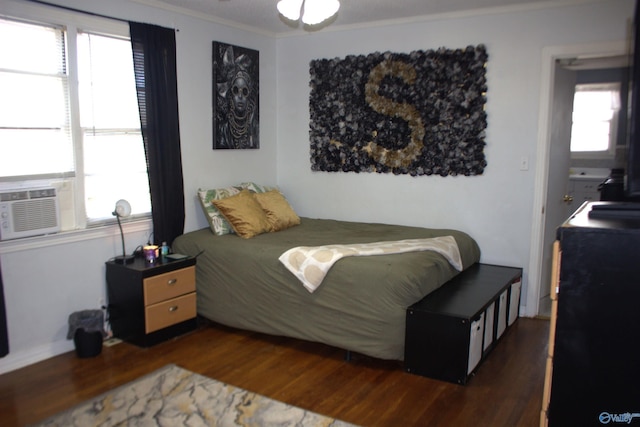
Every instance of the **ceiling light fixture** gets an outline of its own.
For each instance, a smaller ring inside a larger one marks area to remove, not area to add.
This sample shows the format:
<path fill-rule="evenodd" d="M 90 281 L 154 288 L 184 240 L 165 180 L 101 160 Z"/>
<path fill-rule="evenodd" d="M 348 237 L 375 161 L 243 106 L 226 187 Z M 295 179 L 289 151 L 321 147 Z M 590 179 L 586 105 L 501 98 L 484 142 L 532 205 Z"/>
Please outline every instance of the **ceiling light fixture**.
<path fill-rule="evenodd" d="M 280 0 L 277 4 L 277 8 L 280 14 L 292 21 L 297 21 L 302 14 L 302 23 L 309 25 L 316 25 L 322 22 L 336 14 L 340 8 L 340 4 L 339 0 Z"/>

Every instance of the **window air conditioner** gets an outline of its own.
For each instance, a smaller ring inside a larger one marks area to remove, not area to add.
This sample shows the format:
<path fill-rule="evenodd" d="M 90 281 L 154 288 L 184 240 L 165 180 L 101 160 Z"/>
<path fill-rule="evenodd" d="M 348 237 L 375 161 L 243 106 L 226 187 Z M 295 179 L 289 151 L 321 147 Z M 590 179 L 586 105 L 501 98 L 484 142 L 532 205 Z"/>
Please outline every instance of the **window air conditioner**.
<path fill-rule="evenodd" d="M 0 192 L 0 241 L 59 232 L 60 224 L 58 200 L 55 188 L 38 188 L 36 189 L 23 189 Z"/>

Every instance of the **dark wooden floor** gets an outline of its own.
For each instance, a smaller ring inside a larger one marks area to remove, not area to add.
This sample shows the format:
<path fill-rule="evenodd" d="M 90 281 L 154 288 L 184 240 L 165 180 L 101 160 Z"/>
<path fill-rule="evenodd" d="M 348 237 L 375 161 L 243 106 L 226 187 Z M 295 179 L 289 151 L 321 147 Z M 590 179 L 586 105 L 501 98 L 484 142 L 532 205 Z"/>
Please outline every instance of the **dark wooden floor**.
<path fill-rule="evenodd" d="M 350 362 L 344 361 L 344 352 L 324 345 L 239 331 L 216 325 L 204 324 L 195 332 L 147 349 L 138 348 L 126 343 L 104 348 L 101 354 L 95 358 L 81 359 L 71 352 L 0 376 L 0 423 L 4 426 L 21 426 L 38 421 L 78 403 L 107 391 L 170 363 L 174 363 L 191 371 L 310 410 L 364 426 L 489 426 L 493 427 L 538 426 L 541 407 L 549 322 L 544 320 L 521 318 L 512 326 L 465 387 L 409 374 L 403 371 L 401 363 L 377 360 L 355 354 Z"/>

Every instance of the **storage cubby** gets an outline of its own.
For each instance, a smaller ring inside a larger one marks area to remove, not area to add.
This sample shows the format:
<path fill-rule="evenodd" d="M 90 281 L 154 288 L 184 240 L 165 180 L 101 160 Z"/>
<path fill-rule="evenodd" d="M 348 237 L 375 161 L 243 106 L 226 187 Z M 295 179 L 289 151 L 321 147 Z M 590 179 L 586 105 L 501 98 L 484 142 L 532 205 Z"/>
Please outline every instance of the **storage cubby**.
<path fill-rule="evenodd" d="M 405 345 L 405 368 L 407 372 L 460 384 L 466 384 L 469 378 L 494 347 L 505 332 L 517 319 L 519 311 L 522 269 L 517 268 L 483 264 L 476 264 L 455 277 L 438 289 L 407 309 Z"/>

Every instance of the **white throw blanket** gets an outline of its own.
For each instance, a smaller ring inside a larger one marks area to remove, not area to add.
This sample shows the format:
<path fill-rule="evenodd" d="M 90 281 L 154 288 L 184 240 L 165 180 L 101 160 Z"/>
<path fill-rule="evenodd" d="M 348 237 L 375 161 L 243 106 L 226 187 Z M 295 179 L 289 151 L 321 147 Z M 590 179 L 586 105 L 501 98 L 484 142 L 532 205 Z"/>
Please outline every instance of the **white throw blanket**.
<path fill-rule="evenodd" d="M 278 258 L 302 283 L 309 292 L 314 292 L 318 287 L 334 263 L 346 256 L 364 256 L 401 253 L 421 251 L 434 251 L 444 256 L 457 271 L 462 271 L 462 262 L 457 243 L 453 236 L 443 236 L 441 237 L 355 244 L 341 244 L 311 247 L 300 246 L 287 250 Z"/>

